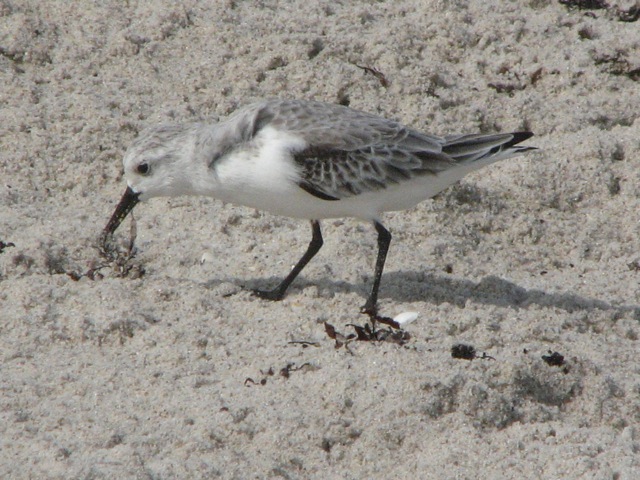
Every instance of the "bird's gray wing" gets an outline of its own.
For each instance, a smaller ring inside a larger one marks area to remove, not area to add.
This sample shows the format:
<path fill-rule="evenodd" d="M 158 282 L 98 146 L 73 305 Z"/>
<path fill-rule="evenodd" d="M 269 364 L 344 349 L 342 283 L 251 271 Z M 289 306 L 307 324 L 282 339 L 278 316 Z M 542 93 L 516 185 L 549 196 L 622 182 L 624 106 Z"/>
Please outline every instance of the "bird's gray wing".
<path fill-rule="evenodd" d="M 494 161 L 535 149 L 517 144 L 533 136 L 531 132 L 519 132 L 496 134 L 451 135 L 443 138 L 421 133 L 393 121 L 338 105 L 310 101 L 273 99 L 250 105 L 238 111 L 215 130 L 215 137 L 204 137 L 212 147 L 205 149 L 211 166 L 230 151 L 240 148 L 256 148 L 254 142 L 267 125 L 302 141 L 291 147 L 290 153 L 299 171 L 298 185 L 309 193 L 325 200 L 336 200 L 382 189 L 419 176 L 437 175 L 441 171 L 476 162 L 479 168 Z"/>
<path fill-rule="evenodd" d="M 451 167 L 455 162 L 447 155 L 442 152 L 443 139 L 417 132 L 393 121 L 338 105 L 315 102 L 288 100 L 270 100 L 253 107 L 252 122 L 247 131 L 255 134 L 267 124 L 304 140 L 304 148 L 292 151 L 292 156 L 300 172 L 299 186 L 315 196 L 327 200 L 335 200 L 385 188 L 420 175 L 432 175 Z"/>

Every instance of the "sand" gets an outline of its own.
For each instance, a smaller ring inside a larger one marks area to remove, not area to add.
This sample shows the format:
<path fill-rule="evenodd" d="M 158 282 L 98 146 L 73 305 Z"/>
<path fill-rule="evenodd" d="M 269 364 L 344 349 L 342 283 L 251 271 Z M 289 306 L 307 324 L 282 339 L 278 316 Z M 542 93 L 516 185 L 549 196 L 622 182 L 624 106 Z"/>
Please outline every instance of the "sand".
<path fill-rule="evenodd" d="M 0 2 L 0 260 L 0 477 L 13 479 L 214 478 L 360 479 L 365 478 L 548 478 L 631 479 L 640 477 L 640 345 L 640 188 L 640 24 L 619 19 L 634 2 L 611 2 L 610 9 L 574 10 L 555 1 L 361 1 L 73 2 L 5 0 Z M 385 215 L 385 224 L 394 235 L 380 294 L 381 313 L 419 312 L 418 320 L 406 327 L 408 342 L 353 341 L 338 347 L 325 331 L 325 321 L 345 336 L 367 320 L 357 312 L 368 294 L 377 241 L 372 226 L 350 219 L 323 221 L 325 246 L 279 304 L 257 299 L 241 288 L 274 286 L 303 252 L 311 236 L 308 223 L 202 198 L 155 199 L 136 208 L 136 248 L 127 259 L 130 219 L 118 230 L 119 262 L 103 262 L 95 243 L 124 189 L 121 155 L 140 130 L 155 123 L 213 120 L 265 96 L 338 102 L 395 119 L 433 134 L 532 130 L 539 152 L 492 165 L 412 210 Z M 451 348 L 459 343 L 474 346 L 477 359 L 452 358 Z M 560 366 L 544 360 L 554 351 L 564 356 Z"/>

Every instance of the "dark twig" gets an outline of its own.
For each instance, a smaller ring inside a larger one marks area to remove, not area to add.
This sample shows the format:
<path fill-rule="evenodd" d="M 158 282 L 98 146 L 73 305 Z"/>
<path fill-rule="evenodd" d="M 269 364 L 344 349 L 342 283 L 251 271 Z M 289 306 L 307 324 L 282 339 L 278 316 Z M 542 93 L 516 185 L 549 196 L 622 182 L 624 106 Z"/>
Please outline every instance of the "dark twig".
<path fill-rule="evenodd" d="M 390 83 L 384 74 L 380 71 L 375 68 L 354 64 L 357 67 L 361 69 L 366 73 L 375 76 L 383 87 L 388 88 Z"/>

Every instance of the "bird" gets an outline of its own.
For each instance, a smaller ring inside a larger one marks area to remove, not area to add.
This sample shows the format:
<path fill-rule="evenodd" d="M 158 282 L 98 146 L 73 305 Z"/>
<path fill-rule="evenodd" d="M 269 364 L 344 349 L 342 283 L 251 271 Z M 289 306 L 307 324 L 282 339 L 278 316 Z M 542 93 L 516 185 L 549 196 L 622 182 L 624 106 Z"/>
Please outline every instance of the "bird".
<path fill-rule="evenodd" d="M 284 297 L 290 285 L 323 245 L 320 221 L 328 218 L 352 217 L 371 222 L 377 234 L 377 255 L 370 293 L 360 311 L 374 319 L 381 318 L 378 312 L 378 293 L 392 236 L 381 220 L 384 212 L 408 209 L 434 196 L 471 172 L 498 161 L 535 150 L 532 146 L 519 145 L 534 135 L 527 131 L 485 134 L 461 134 L 437 136 L 421 132 L 393 120 L 340 105 L 315 101 L 274 98 L 247 105 L 222 121 L 156 125 L 144 130 L 125 152 L 123 164 L 127 187 L 100 236 L 105 243 L 138 203 L 155 197 L 202 195 L 284 216 L 310 220 L 311 239 L 304 254 L 280 283 L 272 290 L 253 290 L 254 294 L 263 299 L 278 301 Z"/>

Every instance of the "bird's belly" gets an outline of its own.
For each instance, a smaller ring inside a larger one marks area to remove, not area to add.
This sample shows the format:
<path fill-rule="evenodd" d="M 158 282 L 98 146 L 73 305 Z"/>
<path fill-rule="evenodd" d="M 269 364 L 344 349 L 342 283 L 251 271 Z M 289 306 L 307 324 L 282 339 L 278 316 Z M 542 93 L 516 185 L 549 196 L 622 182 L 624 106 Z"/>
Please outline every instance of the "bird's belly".
<path fill-rule="evenodd" d="M 408 209 L 427 199 L 432 197 L 458 179 L 448 175 L 447 178 L 429 177 L 416 178 L 400 184 L 392 185 L 385 189 L 369 192 L 336 200 L 325 200 L 314 196 L 291 182 L 273 182 L 269 183 L 257 182 L 233 189 L 224 195 L 215 195 L 223 200 L 231 203 L 250 207 L 289 217 L 309 219 L 318 219 L 352 217 L 368 220 L 378 219 L 383 212 Z"/>

